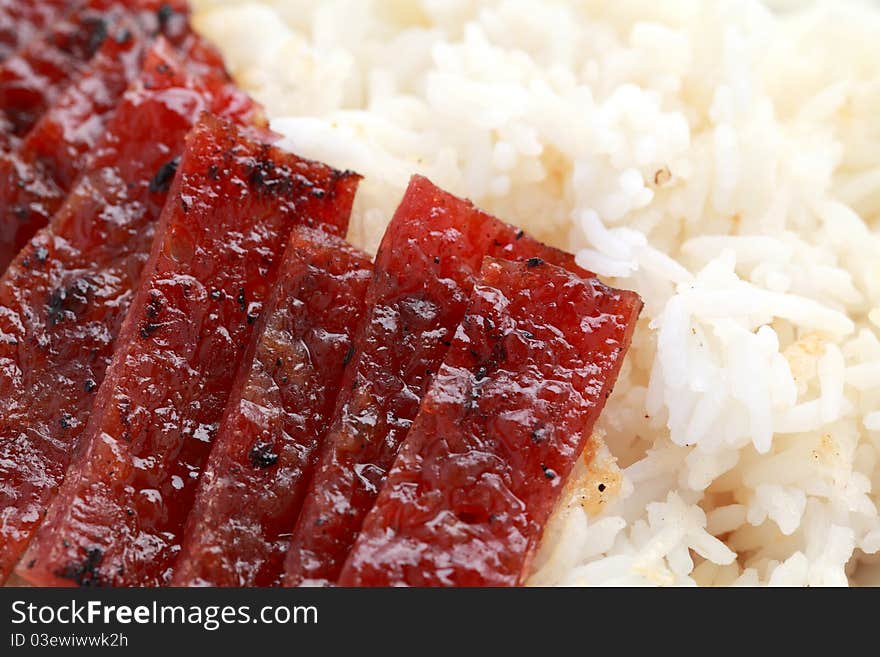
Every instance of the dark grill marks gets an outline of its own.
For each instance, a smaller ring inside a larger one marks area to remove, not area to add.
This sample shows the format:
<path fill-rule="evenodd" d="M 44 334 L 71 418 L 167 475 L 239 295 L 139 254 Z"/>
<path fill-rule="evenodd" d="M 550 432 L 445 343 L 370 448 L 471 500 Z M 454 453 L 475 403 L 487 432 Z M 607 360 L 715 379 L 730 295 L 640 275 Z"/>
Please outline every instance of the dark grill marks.
<path fill-rule="evenodd" d="M 41 560 L 35 556 L 23 561 L 21 555 L 42 519 L 34 510 L 45 510 L 57 492 L 96 400 L 125 315 L 151 246 L 155 223 L 166 199 L 148 192 L 149 181 L 171 156 L 182 149 L 185 135 L 202 110 L 219 112 L 246 122 L 259 115 L 253 104 L 228 83 L 224 70 L 200 78 L 185 71 L 166 41 L 158 40 L 148 53 L 137 83 L 125 94 L 99 135 L 84 170 L 49 224 L 38 231 L 0 277 L 0 360 L 15 365 L 0 370 L 0 482 L 0 507 L 3 511 L 4 534 L 0 544 L 0 582 L 4 581 L 16 563 L 34 561 L 37 570 Z M 55 571 L 80 560 L 83 552 L 71 552 L 45 573 L 55 579 Z M 186 94 L 193 102 L 177 104 L 167 102 L 170 88 Z M 138 406 L 131 404 L 129 422 L 133 431 L 141 418 Z M 138 317 L 128 341 L 140 343 L 138 322 L 146 316 Z M 162 63 L 174 74 L 159 76 L 154 70 Z M 77 547 L 87 549 L 97 544 L 91 540 Z M 12 316 L 22 318 L 22 322 L 8 322 Z M 114 40 L 107 39 L 102 50 Z M 122 434 L 121 441 L 133 438 Z"/>
<path fill-rule="evenodd" d="M 315 229 L 298 226 L 293 229 L 272 295 L 267 300 L 252 341 L 235 380 L 223 420 L 202 477 L 171 585 L 211 584 L 217 586 L 266 586 L 280 583 L 288 536 L 296 521 L 323 437 L 344 377 L 354 333 L 363 310 L 364 296 L 372 274 L 371 258 L 340 239 Z M 349 204 L 349 195 L 343 192 L 334 195 L 334 203 Z M 249 564 L 245 570 L 235 564 Z"/>
<path fill-rule="evenodd" d="M 145 319 L 142 321 L 139 333 L 142 339 L 149 339 L 157 329 L 160 328 L 160 324 L 156 321 L 159 317 L 162 307 L 162 301 L 160 296 L 156 291 L 152 291 L 148 302 L 145 307 Z"/>
<path fill-rule="evenodd" d="M 365 522 L 336 584 L 343 586 L 514 586 L 522 583 L 547 522 L 578 459 L 617 375 L 642 303 L 635 294 L 612 289 L 552 265 L 533 267 L 528 263 L 487 258 L 465 316 L 416 417 L 384 485 Z M 490 355 L 484 378 L 478 381 L 471 375 L 476 357 Z M 521 341 L 522 330 L 537 336 L 526 344 Z M 500 349 L 502 328 L 511 348 Z"/>
<path fill-rule="evenodd" d="M 267 468 L 273 465 L 278 461 L 279 455 L 273 451 L 273 445 L 267 442 L 257 442 L 249 453 L 249 459 L 252 465 L 256 468 Z"/>
<path fill-rule="evenodd" d="M 495 326 L 490 317 L 484 317 L 482 318 L 472 318 L 471 320 L 484 325 L 491 344 L 491 351 L 488 356 L 484 358 L 480 352 L 474 349 L 469 349 L 468 352 L 473 357 L 476 362 L 473 368 L 475 375 L 475 379 L 478 383 L 496 371 L 501 363 L 505 361 L 507 357 L 507 351 L 503 341 L 503 336 L 499 333 L 495 331 Z"/>
<path fill-rule="evenodd" d="M 237 371 L 257 322 L 248 325 L 242 311 L 257 310 L 274 288 L 282 253 L 293 225 L 308 221 L 324 226 L 329 232 L 345 233 L 351 204 L 307 203 L 309 188 L 331 180 L 330 168 L 254 142 L 247 132 L 209 113 L 201 113 L 196 126 L 190 131 L 170 194 L 189 199 L 190 213 L 183 213 L 177 198 L 166 200 L 150 254 L 115 342 L 116 346 L 73 463 L 29 548 L 36 560 L 34 567 L 22 573 L 30 582 L 59 584 L 57 574 L 85 548 L 98 546 L 103 554 L 99 569 L 102 581 L 115 586 L 168 584 L 182 542 L 185 523 L 194 500 L 200 474 L 215 442 Z M 241 187 L 257 154 L 267 163 L 306 175 L 312 185 L 301 185 L 287 198 Z M 259 437 L 244 450 L 248 471 L 274 472 L 282 455 L 275 447 L 257 449 L 251 464 L 246 453 L 258 442 L 277 444 Z M 229 153 L 230 177 L 214 181 L 206 173 L 221 153 Z M 210 290 L 224 290 L 237 296 L 232 304 L 212 300 Z M 339 181 L 347 198 L 352 200 L 356 178 Z M 143 183 L 147 183 L 166 160 L 168 152 L 152 166 Z M 129 467 L 134 462 L 151 464 L 147 468 Z M 149 198 L 147 184 L 141 184 L 142 193 Z M 107 492 L 97 497 L 90 492 L 99 489 Z M 144 134 L 150 127 L 138 126 Z"/>
<path fill-rule="evenodd" d="M 288 196 L 291 192 L 293 188 L 292 172 L 288 169 L 284 168 L 280 169 L 273 167 L 271 162 L 261 159 L 254 163 L 252 170 L 249 176 L 249 182 L 257 191 L 268 196 Z"/>
<path fill-rule="evenodd" d="M 512 227 L 441 190 L 420 176 L 414 176 L 385 234 L 376 259 L 376 271 L 368 293 L 367 311 L 350 365 L 351 373 L 337 406 L 336 414 L 291 544 L 287 583 L 294 586 L 306 579 L 334 582 L 378 489 L 418 411 L 419 400 L 434 377 L 464 314 L 465 306 L 484 255 L 516 259 L 539 258 L 587 276 L 588 272 L 578 269 L 572 256 L 541 244 Z M 494 347 L 478 353 L 468 367 L 477 385 L 473 385 L 471 408 L 478 408 L 480 385 L 491 377 L 504 355 L 503 341 L 493 326 Z M 336 512 L 338 498 L 352 500 L 345 513 Z M 321 532 L 312 531 L 317 517 L 326 519 Z M 360 475 L 364 472 L 383 473 L 372 481 Z"/>
<path fill-rule="evenodd" d="M 90 17 L 85 19 L 83 27 L 83 32 L 84 36 L 83 40 L 86 44 L 86 58 L 91 58 L 99 49 L 108 35 L 108 27 L 107 20 L 102 17 Z"/>
<path fill-rule="evenodd" d="M 162 300 L 160 295 L 154 291 L 150 294 L 150 298 L 146 306 L 146 310 L 145 311 L 147 318 L 153 320 L 158 318 L 162 307 Z"/>
<path fill-rule="evenodd" d="M 150 322 L 144 322 L 141 326 L 139 333 L 142 339 L 149 339 L 152 335 L 159 327 L 158 325 Z"/>
<path fill-rule="evenodd" d="M 157 18 L 160 30 L 164 32 L 168 27 L 175 14 L 174 10 L 169 3 L 163 3 L 157 12 Z"/>
<path fill-rule="evenodd" d="M 73 581 L 77 586 L 84 587 L 98 587 L 105 586 L 99 572 L 99 568 L 103 559 L 103 553 L 100 548 L 94 547 L 86 550 L 84 558 L 80 561 L 70 563 L 63 568 L 56 572 L 57 576 L 64 579 Z"/>
<path fill-rule="evenodd" d="M 73 321 L 87 308 L 92 287 L 87 279 L 78 279 L 66 287 L 57 289 L 50 295 L 46 305 L 48 319 L 51 327 L 65 321 Z"/>
<path fill-rule="evenodd" d="M 154 193 L 160 192 L 165 193 L 169 191 L 171 183 L 177 170 L 180 158 L 176 157 L 161 166 L 155 175 L 151 180 L 149 184 L 149 192 Z"/>

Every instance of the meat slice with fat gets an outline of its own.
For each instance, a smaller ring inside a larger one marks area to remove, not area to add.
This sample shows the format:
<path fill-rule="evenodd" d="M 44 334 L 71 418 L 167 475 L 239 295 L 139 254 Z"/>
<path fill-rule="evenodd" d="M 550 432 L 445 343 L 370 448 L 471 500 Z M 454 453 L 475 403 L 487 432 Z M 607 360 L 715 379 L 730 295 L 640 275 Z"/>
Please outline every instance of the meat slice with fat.
<path fill-rule="evenodd" d="M 195 503 L 189 517 L 181 556 L 177 561 L 172 585 L 267 586 L 279 584 L 291 531 L 299 513 L 317 454 L 333 412 L 346 364 L 352 356 L 354 330 L 363 311 L 364 296 L 372 274 L 371 258 L 339 238 L 313 228 L 295 227 L 276 284 L 238 374 L 224 418 L 202 478 Z"/>
<path fill-rule="evenodd" d="M 377 253 L 374 279 L 367 293 L 367 313 L 357 339 L 352 361 L 353 384 L 342 391 L 334 420 L 292 540 L 286 567 L 286 584 L 295 586 L 305 582 L 335 582 L 343 563 L 418 410 L 420 400 L 443 359 L 486 255 L 517 259 L 537 257 L 588 274 L 578 269 L 572 256 L 542 244 L 518 230 L 437 187 L 423 177 L 414 176 L 389 226 Z"/>
<path fill-rule="evenodd" d="M 487 259 L 466 313 L 383 488 L 344 567 L 338 584 L 346 586 L 511 586 L 523 583 L 546 523 L 612 389 L 631 339 L 642 302 L 635 293 L 610 289 L 595 279 L 585 279 L 535 258 L 524 263 Z"/>
<path fill-rule="evenodd" d="M 17 572 L 32 583 L 62 585 L 163 585 L 169 582 L 197 485 L 230 395 L 234 372 L 243 357 L 261 310 L 275 283 L 284 247 L 293 225 L 321 226 L 338 235 L 346 231 L 358 176 L 302 159 L 250 137 L 231 124 L 206 114 L 190 133 L 139 285 L 118 336 L 118 345 L 99 391 L 78 454 Z"/>

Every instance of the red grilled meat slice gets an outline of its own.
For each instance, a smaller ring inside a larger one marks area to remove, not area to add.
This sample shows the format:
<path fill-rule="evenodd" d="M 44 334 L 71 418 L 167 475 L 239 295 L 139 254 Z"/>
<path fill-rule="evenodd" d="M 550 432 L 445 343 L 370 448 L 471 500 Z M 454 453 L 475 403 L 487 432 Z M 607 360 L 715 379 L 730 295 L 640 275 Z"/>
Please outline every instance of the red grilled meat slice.
<path fill-rule="evenodd" d="M 338 583 L 347 586 L 510 586 L 522 584 L 547 520 L 613 386 L 632 335 L 641 304 L 636 294 L 608 288 L 595 279 L 584 279 L 537 259 L 521 263 L 488 259 L 465 316 L 445 360 L 431 386 L 375 506 L 371 509 Z"/>
<path fill-rule="evenodd" d="M 319 447 L 333 411 L 345 367 L 351 355 L 354 329 L 363 310 L 364 295 L 373 271 L 369 257 L 338 238 L 317 229 L 295 228 L 276 285 L 236 380 L 221 428 L 211 452 L 187 526 L 181 557 L 177 561 L 172 585 L 267 586 L 279 585 L 290 534 L 298 515 Z"/>
<path fill-rule="evenodd" d="M 224 81 L 201 80 L 187 74 L 166 43 L 160 39 L 146 58 L 142 76 L 124 96 L 88 169 L 51 222 L 26 245 L 0 279 L 0 493 L 0 581 L 5 580 L 37 526 L 62 479 L 90 411 L 96 391 L 112 353 L 114 342 L 152 242 L 155 222 L 165 202 L 175 163 L 186 135 L 203 110 L 219 111 L 246 123 L 259 116 L 259 109 L 243 94 Z"/>
<path fill-rule="evenodd" d="M 65 90 L 14 151 L 0 154 L 0 271 L 4 270 L 14 256 L 34 233 L 57 211 L 79 174 L 85 158 L 101 137 L 107 122 L 123 93 L 140 71 L 144 42 L 136 33 L 122 27 L 115 36 L 105 40 L 98 52 L 82 75 Z"/>
<path fill-rule="evenodd" d="M 24 135 L 35 123 L 55 97 L 92 56 L 105 38 L 108 27 L 105 17 L 100 12 L 85 8 L 72 14 L 35 40 L 28 43 L 19 51 L 0 65 L 0 105 L 10 138 Z"/>
<path fill-rule="evenodd" d="M 286 581 L 291 586 L 310 580 L 333 584 L 405 436 L 418 411 L 420 400 L 443 358 L 457 326 L 485 254 L 513 259 L 536 257 L 577 270 L 572 256 L 541 244 L 511 226 L 476 209 L 472 204 L 438 189 L 425 178 L 415 176 L 385 234 L 376 259 L 376 273 L 367 295 L 365 325 L 357 340 L 353 357 L 354 385 L 341 393 L 334 424 L 326 439 L 316 473 L 291 542 Z"/>
<path fill-rule="evenodd" d="M 190 134 L 138 290 L 119 334 L 118 344 L 84 434 L 82 447 L 17 573 L 34 584 L 167 585 L 201 472 L 229 397 L 234 373 L 243 356 L 262 306 L 275 282 L 282 251 L 293 225 L 323 225 L 332 232 L 344 234 L 358 177 L 294 157 L 266 144 L 252 141 L 228 123 L 205 114 Z"/>
<path fill-rule="evenodd" d="M 1 0 L 0 5 L 0 61 L 4 60 L 17 51 L 20 47 L 36 37 L 41 31 L 59 19 L 77 3 L 73 0 Z"/>
<path fill-rule="evenodd" d="M 14 256 L 60 207 L 85 164 L 86 159 L 103 135 L 107 123 L 126 88 L 138 76 L 149 37 L 131 21 L 126 20 L 114 27 L 82 74 L 66 88 L 14 151 L 0 154 L 0 271 L 4 270 Z M 179 53 L 191 71 L 218 78 L 227 76 L 222 61 L 217 53 L 194 33 L 179 39 Z"/>
<path fill-rule="evenodd" d="M 131 19 L 148 35 L 162 34 L 173 43 L 178 44 L 189 32 L 185 2 L 161 0 L 88 0 L 34 40 L 27 43 L 15 54 L 0 64 L 0 122 L 4 128 L 0 145 L 6 150 L 12 150 L 72 80 L 79 75 L 118 22 Z"/>

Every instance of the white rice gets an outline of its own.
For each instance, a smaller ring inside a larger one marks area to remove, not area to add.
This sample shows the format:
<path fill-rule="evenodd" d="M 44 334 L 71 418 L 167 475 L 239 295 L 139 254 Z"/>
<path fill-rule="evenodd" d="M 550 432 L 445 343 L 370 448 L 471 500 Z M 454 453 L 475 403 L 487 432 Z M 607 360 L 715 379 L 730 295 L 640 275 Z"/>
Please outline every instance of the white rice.
<path fill-rule="evenodd" d="M 621 470 L 608 455 L 599 474 L 580 473 L 546 534 L 531 583 L 573 585 L 839 585 L 880 581 L 880 134 L 880 9 L 872 5 L 837 2 L 775 13 L 757 2 L 664 1 L 564 2 L 434 0 L 370 2 L 362 0 L 197 1 L 199 28 L 221 45 L 236 78 L 266 105 L 287 146 L 303 155 L 363 173 L 350 239 L 372 251 L 414 171 L 556 245 L 575 251 L 580 262 L 617 286 L 636 289 L 647 302 L 629 357 L 598 428 Z M 592 489 L 598 478 L 617 482 L 597 505 Z"/>

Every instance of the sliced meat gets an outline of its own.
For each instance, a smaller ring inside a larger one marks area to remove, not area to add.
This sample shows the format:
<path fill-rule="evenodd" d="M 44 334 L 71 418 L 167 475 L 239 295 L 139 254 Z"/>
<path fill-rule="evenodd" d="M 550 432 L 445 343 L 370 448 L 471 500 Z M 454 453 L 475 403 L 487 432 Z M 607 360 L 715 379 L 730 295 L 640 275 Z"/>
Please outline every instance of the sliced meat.
<path fill-rule="evenodd" d="M 77 4 L 74 0 L 41 0 L 37 2 L 32 0 L 1 0 L 0 5 L 0 61 L 4 60 L 17 51 L 20 47 L 36 37 L 40 32 L 63 16 L 73 7 Z"/>
<path fill-rule="evenodd" d="M 353 384 L 341 393 L 333 425 L 326 440 L 316 473 L 293 536 L 287 564 L 286 584 L 334 582 L 409 428 L 418 411 L 420 400 L 446 353 L 485 255 L 517 259 L 537 257 L 576 270 L 573 257 L 541 244 L 515 228 L 476 209 L 472 204 L 438 189 L 425 178 L 414 177 L 385 234 L 376 259 L 376 273 L 367 295 L 367 315 L 355 346 Z"/>
<path fill-rule="evenodd" d="M 148 35 L 162 34 L 176 45 L 189 32 L 185 1 L 149 0 L 88 0 L 34 40 L 26 43 L 18 52 L 0 64 L 0 127 L 4 127 L 0 146 L 6 150 L 12 150 L 74 78 L 79 75 L 106 38 L 120 21 L 131 19 Z"/>
<path fill-rule="evenodd" d="M 124 20 L 113 28 L 85 69 L 61 94 L 14 151 L 0 154 L 0 271 L 4 270 L 14 256 L 60 207 L 81 171 L 89 154 L 95 149 L 123 93 L 140 71 L 144 53 L 152 39 L 130 20 Z M 178 53 L 191 71 L 221 79 L 227 75 L 222 61 L 215 51 L 194 33 L 178 39 Z"/>
<path fill-rule="evenodd" d="M 364 295 L 372 274 L 371 259 L 339 238 L 315 229 L 295 228 L 284 258 L 278 280 L 236 380 L 227 410 L 199 486 L 199 491 L 187 525 L 182 553 L 176 564 L 172 586 L 270 586 L 279 584 L 291 532 L 299 512 L 319 447 L 333 413 L 344 370 L 353 350 L 353 331 L 363 311 Z"/>
<path fill-rule="evenodd" d="M 81 69 L 97 50 L 106 36 L 108 25 L 102 13 L 88 8 L 83 8 L 56 24 L 39 38 L 25 44 L 23 48 L 0 64 L 0 108 L 5 119 L 8 143 L 14 145 L 14 138 L 22 136 L 28 132 L 55 97 Z"/>
<path fill-rule="evenodd" d="M 642 304 L 636 294 L 610 289 L 595 279 L 585 279 L 536 259 L 521 263 L 488 259 L 465 316 L 373 509 L 371 510 L 338 582 L 346 586 L 514 586 L 522 583 L 549 516 L 615 382 Z"/>
<path fill-rule="evenodd" d="M 63 92 L 14 151 L 0 154 L 0 272 L 4 269 L 36 230 L 44 226 L 60 206 L 82 168 L 84 159 L 94 148 L 102 135 L 107 122 L 123 93 L 140 72 L 145 42 L 137 33 L 120 26 L 116 35 L 106 39 L 82 75 Z"/>
<path fill-rule="evenodd" d="M 167 585 L 201 472 L 229 398 L 234 373 L 243 356 L 262 307 L 276 279 L 283 249 L 293 225 L 322 225 L 334 233 L 345 233 L 358 176 L 306 161 L 245 137 L 237 128 L 205 114 L 190 134 L 142 278 L 118 338 L 118 343 L 84 435 L 82 447 L 17 573 L 32 583 L 62 585 Z"/>
<path fill-rule="evenodd" d="M 250 122 L 260 115 L 259 109 L 243 94 L 224 81 L 198 79 L 188 74 L 162 39 L 147 56 L 142 74 L 122 101 L 83 176 L 52 221 L 25 246 L 0 279 L 0 519 L 0 581 L 4 581 L 38 525 L 61 481 L 87 419 L 97 390 L 111 356 L 114 343 L 152 242 L 154 223 L 162 210 L 184 138 L 203 110 L 223 112 L 241 122 Z"/>

